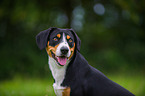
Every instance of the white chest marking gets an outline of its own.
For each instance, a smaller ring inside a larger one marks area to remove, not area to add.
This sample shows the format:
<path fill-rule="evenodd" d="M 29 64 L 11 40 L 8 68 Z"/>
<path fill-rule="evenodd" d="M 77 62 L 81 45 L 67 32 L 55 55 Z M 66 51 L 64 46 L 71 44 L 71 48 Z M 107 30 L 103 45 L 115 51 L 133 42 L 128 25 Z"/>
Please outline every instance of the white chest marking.
<path fill-rule="evenodd" d="M 50 69 L 52 73 L 53 78 L 55 79 L 55 83 L 53 85 L 54 90 L 56 95 L 58 96 L 62 96 L 63 89 L 65 89 L 65 87 L 61 86 L 62 81 L 63 82 L 65 76 L 67 65 L 68 67 L 69 62 L 68 60 L 64 66 L 59 66 L 55 60 L 53 58 L 49 57 L 49 63 L 48 61 Z"/>

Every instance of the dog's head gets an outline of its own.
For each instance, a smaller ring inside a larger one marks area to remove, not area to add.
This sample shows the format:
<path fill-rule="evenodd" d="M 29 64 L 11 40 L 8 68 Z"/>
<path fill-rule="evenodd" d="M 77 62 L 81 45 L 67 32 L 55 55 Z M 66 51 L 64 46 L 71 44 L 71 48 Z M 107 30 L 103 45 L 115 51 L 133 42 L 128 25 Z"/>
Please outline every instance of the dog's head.
<path fill-rule="evenodd" d="M 50 28 L 48 29 L 43 31 L 39 33 L 36 37 L 36 42 L 39 48 L 42 49 L 46 48 L 46 50 L 49 56 L 53 58 L 58 64 L 58 65 L 63 66 L 67 63 L 66 62 L 71 60 L 73 56 L 75 51 L 77 50 L 80 51 L 80 45 L 81 41 L 80 40 L 76 34 L 72 29 L 66 29 L 54 28 Z"/>

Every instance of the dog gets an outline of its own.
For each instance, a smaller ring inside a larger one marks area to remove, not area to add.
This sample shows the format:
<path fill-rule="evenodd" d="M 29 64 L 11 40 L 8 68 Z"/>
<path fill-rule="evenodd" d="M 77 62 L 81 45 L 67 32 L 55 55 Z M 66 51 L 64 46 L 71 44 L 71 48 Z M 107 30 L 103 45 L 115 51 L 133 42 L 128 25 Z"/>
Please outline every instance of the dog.
<path fill-rule="evenodd" d="M 54 79 L 54 82 L 53 87 L 56 95 L 59 96 L 136 96 L 121 86 L 107 78 L 103 73 L 88 64 L 87 60 L 81 55 L 80 50 L 81 41 L 73 29 L 64 29 L 52 27 L 48 29 L 40 32 L 36 37 L 36 42 L 38 46 L 41 50 L 45 48 L 49 58 L 49 59 L 48 63 Z"/>

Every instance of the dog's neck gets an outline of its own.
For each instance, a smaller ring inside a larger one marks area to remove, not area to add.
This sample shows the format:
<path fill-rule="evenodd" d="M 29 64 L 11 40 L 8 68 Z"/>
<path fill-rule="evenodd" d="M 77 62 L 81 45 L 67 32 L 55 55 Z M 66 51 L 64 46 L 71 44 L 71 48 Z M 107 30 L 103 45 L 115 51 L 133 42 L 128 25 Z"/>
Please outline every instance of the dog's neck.
<path fill-rule="evenodd" d="M 61 86 L 61 84 L 63 81 L 65 77 L 67 67 L 70 61 L 67 61 L 65 65 L 63 66 L 59 66 L 55 60 L 51 57 L 48 56 L 49 60 L 48 62 L 49 64 L 50 69 L 52 73 L 53 79 L 54 77 L 55 83 L 54 84 L 58 86 Z"/>

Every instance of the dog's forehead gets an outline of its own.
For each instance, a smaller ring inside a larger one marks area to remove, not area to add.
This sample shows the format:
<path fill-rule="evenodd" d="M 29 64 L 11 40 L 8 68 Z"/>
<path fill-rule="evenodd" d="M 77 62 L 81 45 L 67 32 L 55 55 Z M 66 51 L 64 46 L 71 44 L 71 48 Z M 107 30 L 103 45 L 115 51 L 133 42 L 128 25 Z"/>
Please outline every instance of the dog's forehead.
<path fill-rule="evenodd" d="M 55 35 L 65 33 L 65 35 L 69 35 L 70 37 L 74 38 L 74 37 L 71 31 L 67 29 L 57 29 L 55 30 L 51 33 L 51 35 L 52 37 L 57 36 Z"/>

